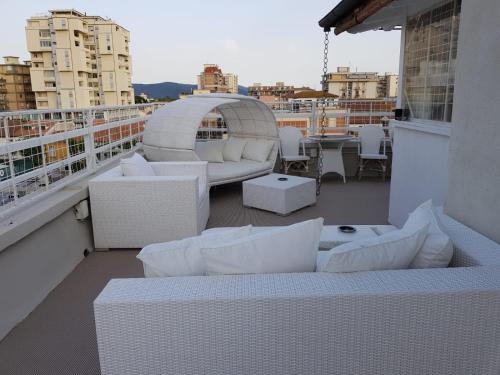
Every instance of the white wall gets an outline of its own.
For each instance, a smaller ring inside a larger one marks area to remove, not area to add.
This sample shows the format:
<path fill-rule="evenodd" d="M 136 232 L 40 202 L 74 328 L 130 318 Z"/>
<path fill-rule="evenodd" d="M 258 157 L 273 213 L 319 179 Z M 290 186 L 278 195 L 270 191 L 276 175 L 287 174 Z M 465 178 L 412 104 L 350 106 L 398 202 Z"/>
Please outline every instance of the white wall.
<path fill-rule="evenodd" d="M 392 121 L 391 125 L 395 125 L 394 134 L 392 173 L 390 190 L 389 223 L 400 227 L 406 221 L 408 214 L 424 201 L 432 199 L 435 205 L 443 205 L 446 194 L 448 179 L 449 125 L 434 125 L 412 122 L 404 122 Z"/>
<path fill-rule="evenodd" d="M 450 166 L 448 195 L 445 210 L 447 214 L 495 241 L 500 243 L 500 117 L 498 111 L 500 103 L 500 0 L 485 0 L 481 1 L 463 0 L 459 34 L 458 55 L 455 79 L 455 89 L 453 115 L 453 125 L 450 146 Z"/>
<path fill-rule="evenodd" d="M 445 123 L 435 124 L 431 122 L 401 121 L 391 121 L 391 126 L 394 126 L 394 137 L 389 209 L 388 221 L 393 225 L 402 226 L 406 220 L 409 213 L 414 210 L 417 206 L 428 199 L 432 199 L 435 205 L 443 205 L 445 200 L 448 181 L 448 160 L 450 129 L 450 125 Z M 404 52 L 406 31 L 404 25 L 401 32 L 399 71 L 399 81 L 397 107 L 402 108 L 402 97 L 404 93 Z"/>
<path fill-rule="evenodd" d="M 76 266 L 83 258 L 84 249 L 93 250 L 93 239 L 89 222 L 78 222 L 75 218 L 73 211 L 69 209 L 55 219 L 49 222 L 14 244 L 0 251 L 0 340 L 4 337 L 12 328 L 26 317 Z"/>

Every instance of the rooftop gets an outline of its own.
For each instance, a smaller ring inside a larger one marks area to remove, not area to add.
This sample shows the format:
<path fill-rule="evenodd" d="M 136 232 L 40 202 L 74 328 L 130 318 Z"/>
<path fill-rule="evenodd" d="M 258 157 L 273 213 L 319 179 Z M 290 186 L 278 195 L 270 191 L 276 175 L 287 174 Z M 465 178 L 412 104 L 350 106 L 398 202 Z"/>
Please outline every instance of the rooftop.
<path fill-rule="evenodd" d="M 69 372 L 83 375 L 100 373 L 95 333 L 94 316 L 92 303 L 110 279 L 117 278 L 143 277 L 142 264 L 136 257 L 138 250 L 114 250 L 107 252 L 93 252 L 78 265 L 48 296 L 28 317 L 8 334 L 0 343 L 0 374 L 65 374 Z M 321 193 L 315 206 L 309 207 L 285 217 L 257 209 L 242 207 L 241 182 L 218 187 L 211 192 L 211 215 L 207 227 L 241 226 L 251 224 L 258 226 L 286 225 L 318 217 L 325 217 L 325 224 L 386 224 L 388 215 L 389 183 L 383 182 L 378 178 L 369 178 L 360 182 L 353 179 L 344 184 L 336 176 L 325 179 Z"/>

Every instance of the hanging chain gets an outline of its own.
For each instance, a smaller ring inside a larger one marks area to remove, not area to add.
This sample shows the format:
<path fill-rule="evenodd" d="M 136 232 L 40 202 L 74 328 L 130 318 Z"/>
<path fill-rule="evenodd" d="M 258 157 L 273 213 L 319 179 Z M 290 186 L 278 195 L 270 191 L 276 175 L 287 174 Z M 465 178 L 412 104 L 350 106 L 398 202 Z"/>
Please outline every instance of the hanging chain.
<path fill-rule="evenodd" d="M 320 120 L 320 132 L 321 138 L 324 138 L 325 136 L 327 122 L 326 111 L 326 107 L 328 88 L 327 78 L 328 68 L 328 59 L 329 37 L 329 31 L 325 31 L 324 47 L 323 64 L 322 90 L 324 94 L 322 101 L 320 103 L 321 107 Z M 320 141 L 318 141 L 318 166 L 316 182 L 316 194 L 319 195 L 320 193 L 322 181 L 323 158 L 323 154 L 322 147 Z"/>
<path fill-rule="evenodd" d="M 320 119 L 320 128 L 321 138 L 325 137 L 326 125 L 327 127 L 326 109 L 328 89 L 327 77 L 328 69 L 328 59 L 329 37 L 329 31 L 325 31 L 324 47 L 323 64 L 322 88 L 324 96 L 323 95 L 321 106 L 322 104 Z"/>

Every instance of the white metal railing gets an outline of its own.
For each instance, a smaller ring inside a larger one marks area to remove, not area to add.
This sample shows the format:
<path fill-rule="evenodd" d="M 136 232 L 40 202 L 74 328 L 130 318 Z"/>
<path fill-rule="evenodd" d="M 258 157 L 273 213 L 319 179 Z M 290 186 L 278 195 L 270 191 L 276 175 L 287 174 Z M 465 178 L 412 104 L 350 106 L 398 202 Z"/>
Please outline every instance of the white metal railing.
<path fill-rule="evenodd" d="M 325 108 L 326 118 L 327 118 L 326 133 L 341 133 L 356 132 L 358 128 L 368 124 L 381 124 L 384 118 L 393 119 L 395 115 L 393 111 L 396 107 L 396 98 L 385 98 L 383 99 L 372 99 L 368 100 L 358 99 L 334 99 L 327 101 Z M 278 102 L 266 103 L 273 110 L 279 126 L 296 126 L 302 128 L 307 135 L 317 135 L 319 132 L 320 122 L 320 113 L 322 109 L 322 103 L 315 100 L 291 100 L 286 102 Z"/>
<path fill-rule="evenodd" d="M 15 209 L 40 198 L 96 171 L 126 153 L 140 148 L 145 124 L 150 114 L 161 106 L 169 104 L 159 103 L 149 103 L 137 105 L 59 110 L 37 110 L 14 112 L 0 112 L 0 220 L 12 214 Z M 395 100 L 357 100 L 343 101 L 335 100 L 328 103 L 326 110 L 328 122 L 327 133 L 345 132 L 356 132 L 356 128 L 368 124 L 380 124 L 383 117 L 393 118 L 392 110 L 395 105 Z M 322 105 L 314 101 L 304 102 L 292 102 L 269 103 L 277 119 L 279 126 L 297 126 L 304 130 L 306 135 L 318 134 L 319 129 L 319 113 Z M 205 119 L 197 135 L 201 139 L 222 138 L 227 130 L 222 118 L 211 115 Z"/>
<path fill-rule="evenodd" d="M 138 149 L 141 144 L 145 123 L 150 114 L 164 103 L 150 103 L 135 105 L 106 107 L 102 106 L 85 109 L 37 110 L 14 112 L 0 112 L 0 219 L 12 214 L 14 209 L 74 182 L 79 179 L 96 171 L 125 153 Z"/>
<path fill-rule="evenodd" d="M 345 100 L 340 99 L 330 100 L 326 103 L 325 111 L 327 120 L 326 129 L 327 134 L 345 133 L 356 134 L 363 125 L 373 124 L 380 125 L 383 119 L 393 119 L 396 102 L 396 98 L 387 98 L 385 99 L 377 99 L 365 100 L 361 99 Z M 322 102 L 313 101 L 304 101 L 292 100 L 290 101 L 283 101 L 266 103 L 273 112 L 277 120 L 279 126 L 295 126 L 301 128 L 307 136 L 318 134 L 320 126 L 319 121 Z M 198 139 L 203 140 L 207 139 L 222 138 L 227 129 L 223 121 L 219 124 L 213 121 L 212 126 L 204 124 L 198 131 Z"/>

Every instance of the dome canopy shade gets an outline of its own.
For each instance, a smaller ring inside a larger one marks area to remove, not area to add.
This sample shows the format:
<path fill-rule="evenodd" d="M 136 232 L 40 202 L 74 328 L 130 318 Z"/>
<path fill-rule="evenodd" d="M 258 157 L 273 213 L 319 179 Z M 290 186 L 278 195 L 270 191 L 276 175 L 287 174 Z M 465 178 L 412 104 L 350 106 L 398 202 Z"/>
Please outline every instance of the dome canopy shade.
<path fill-rule="evenodd" d="M 143 144 L 150 147 L 184 150 L 194 150 L 197 131 L 201 122 L 212 110 L 217 109 L 223 117 L 230 135 L 249 137 L 277 138 L 278 134 L 275 117 L 269 107 L 257 99 L 247 96 L 215 93 L 191 96 L 170 103 L 155 111 L 148 120 L 143 137 Z"/>

